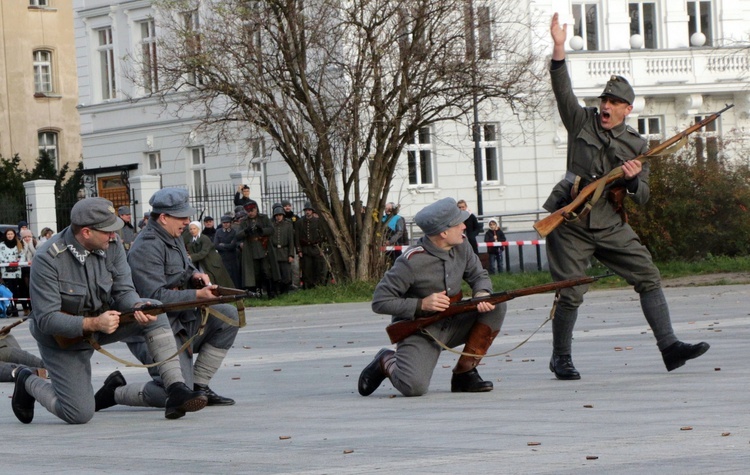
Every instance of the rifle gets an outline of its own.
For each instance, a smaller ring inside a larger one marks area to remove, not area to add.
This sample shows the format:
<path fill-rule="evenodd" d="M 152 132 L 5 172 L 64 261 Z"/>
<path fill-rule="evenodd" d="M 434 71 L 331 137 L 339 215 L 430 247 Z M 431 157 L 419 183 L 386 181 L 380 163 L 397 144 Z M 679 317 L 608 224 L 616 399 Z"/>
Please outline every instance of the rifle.
<path fill-rule="evenodd" d="M 230 303 L 248 298 L 257 298 L 257 294 L 251 291 L 243 291 L 243 290 L 220 287 L 225 294 L 213 298 L 167 304 L 152 304 L 148 303 L 141 306 L 130 309 L 121 313 L 119 324 L 126 324 L 135 322 L 135 312 L 140 311 L 148 315 L 158 315 L 164 313 L 173 312 L 191 309 L 205 308 L 213 305 L 225 303 Z M 54 335 L 54 339 L 63 349 L 83 341 L 90 335 L 84 334 L 83 336 L 70 338 L 58 335 Z"/>
<path fill-rule="evenodd" d="M 597 200 L 607 184 L 611 183 L 624 176 L 622 165 L 613 169 L 606 175 L 585 186 L 571 203 L 557 210 L 548 216 L 536 222 L 533 226 L 542 237 L 546 236 L 566 220 L 575 220 L 578 216 L 575 210 L 582 206 L 593 194 Z M 723 113 L 735 105 L 726 105 L 722 110 L 713 114 L 661 143 L 643 154 L 632 159 L 643 162 L 645 158 L 662 154 L 669 148 L 696 131 L 717 119 Z"/>
<path fill-rule="evenodd" d="M 11 329 L 21 324 L 26 321 L 29 317 L 25 317 L 13 323 L 8 325 L 1 328 L 0 329 L 0 339 L 6 335 L 9 334 Z"/>
<path fill-rule="evenodd" d="M 458 314 L 476 310 L 479 303 L 486 302 L 495 305 L 519 297 L 592 283 L 602 278 L 613 276 L 609 273 L 603 275 L 564 280 L 525 288 L 494 293 L 487 296 L 471 298 L 452 304 L 444 311 L 435 313 L 429 316 L 412 320 L 405 320 L 392 323 L 385 328 L 392 343 L 397 343 L 427 326 Z"/>

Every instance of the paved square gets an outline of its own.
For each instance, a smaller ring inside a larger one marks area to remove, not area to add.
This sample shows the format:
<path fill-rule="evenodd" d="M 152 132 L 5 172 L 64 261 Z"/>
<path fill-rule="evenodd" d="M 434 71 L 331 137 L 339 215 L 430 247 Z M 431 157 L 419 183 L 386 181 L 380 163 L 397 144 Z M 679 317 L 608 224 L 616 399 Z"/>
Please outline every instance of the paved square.
<path fill-rule="evenodd" d="M 749 405 L 750 285 L 665 288 L 677 336 L 687 342 L 708 341 L 711 351 L 670 374 L 666 372 L 633 290 L 591 291 L 581 309 L 574 337 L 574 361 L 583 378 L 579 381 L 557 381 L 547 368 L 552 346 L 549 322 L 528 343 L 506 355 L 485 359 L 479 374 L 495 383 L 495 391 L 479 394 L 450 394 L 450 373 L 457 356 L 445 352 L 437 365 L 429 393 L 419 398 L 400 397 L 387 380 L 370 398 L 357 395 L 358 374 L 380 348 L 389 345 L 384 329 L 390 318 L 373 314 L 368 303 L 300 307 L 249 309 L 248 322 L 211 385 L 218 393 L 238 400 L 236 406 L 208 408 L 175 421 L 165 420 L 162 410 L 117 406 L 96 414 L 90 423 L 79 426 L 66 425 L 37 404 L 35 418 L 29 426 L 18 423 L 9 405 L 13 384 L 0 384 L 4 402 L 0 410 L 4 439 L 0 445 L 3 473 L 227 473 L 294 474 L 575 473 L 745 473 L 750 459 L 750 416 Z M 522 341 L 544 321 L 551 307 L 551 293 L 511 300 L 505 324 L 490 353 L 506 352 Z M 129 382 L 146 381 L 145 370 L 125 368 L 96 353 L 93 379 L 96 390 L 109 373 L 119 368 Z M 35 343 L 24 324 L 12 331 L 23 347 L 37 354 Z M 129 356 L 123 344 L 106 347 L 120 356 Z"/>

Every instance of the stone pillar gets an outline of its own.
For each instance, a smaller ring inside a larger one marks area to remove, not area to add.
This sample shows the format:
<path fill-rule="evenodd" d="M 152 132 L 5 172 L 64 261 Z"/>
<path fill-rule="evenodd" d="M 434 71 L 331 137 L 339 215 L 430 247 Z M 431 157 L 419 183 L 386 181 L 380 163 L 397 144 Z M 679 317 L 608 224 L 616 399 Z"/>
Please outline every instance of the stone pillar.
<path fill-rule="evenodd" d="M 149 201 L 152 195 L 161 188 L 161 180 L 159 176 L 153 175 L 141 175 L 129 178 L 129 180 L 134 199 L 134 213 L 132 220 L 132 225 L 137 226 L 146 212 L 151 212 Z"/>
<path fill-rule="evenodd" d="M 50 180 L 39 179 L 24 183 L 27 204 L 29 209 L 28 218 L 29 229 L 37 236 L 44 227 L 49 227 L 58 233 L 56 211 L 55 180 Z"/>

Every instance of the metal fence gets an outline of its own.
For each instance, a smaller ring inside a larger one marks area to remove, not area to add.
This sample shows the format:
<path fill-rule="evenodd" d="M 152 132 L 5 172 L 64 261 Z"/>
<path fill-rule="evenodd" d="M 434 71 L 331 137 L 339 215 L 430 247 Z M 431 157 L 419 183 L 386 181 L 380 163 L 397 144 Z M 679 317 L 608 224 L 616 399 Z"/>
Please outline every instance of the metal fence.
<path fill-rule="evenodd" d="M 20 194 L 7 191 L 0 193 L 0 223 L 17 225 L 18 222 L 23 221 L 28 221 L 27 204 L 25 194 L 25 190 L 22 189 Z"/>
<path fill-rule="evenodd" d="M 198 210 L 200 215 L 194 218 L 212 216 L 217 222 L 223 214 L 233 213 L 235 207 L 234 200 L 236 189 L 232 184 L 207 185 L 200 193 L 192 192 L 190 199 L 192 206 Z M 251 196 L 259 205 L 261 212 L 270 216 L 273 211 L 271 206 L 275 203 L 280 203 L 285 200 L 291 202 L 294 210 L 298 215 L 301 211 L 307 198 L 297 183 L 291 182 L 272 183 L 264 187 L 260 198 Z"/>

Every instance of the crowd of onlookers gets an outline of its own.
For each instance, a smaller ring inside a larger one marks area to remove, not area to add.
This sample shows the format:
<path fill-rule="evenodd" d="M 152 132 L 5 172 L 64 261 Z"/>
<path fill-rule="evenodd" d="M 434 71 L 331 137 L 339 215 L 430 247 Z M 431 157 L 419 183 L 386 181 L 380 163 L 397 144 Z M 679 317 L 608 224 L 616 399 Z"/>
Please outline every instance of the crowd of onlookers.
<path fill-rule="evenodd" d="M 28 314 L 31 309 L 31 303 L 29 297 L 29 284 L 30 266 L 39 245 L 55 233 L 52 229 L 45 227 L 37 237 L 30 229 L 26 221 L 20 221 L 16 228 L 7 228 L 0 241 L 0 317 L 19 316 L 19 305 L 24 315 Z"/>

